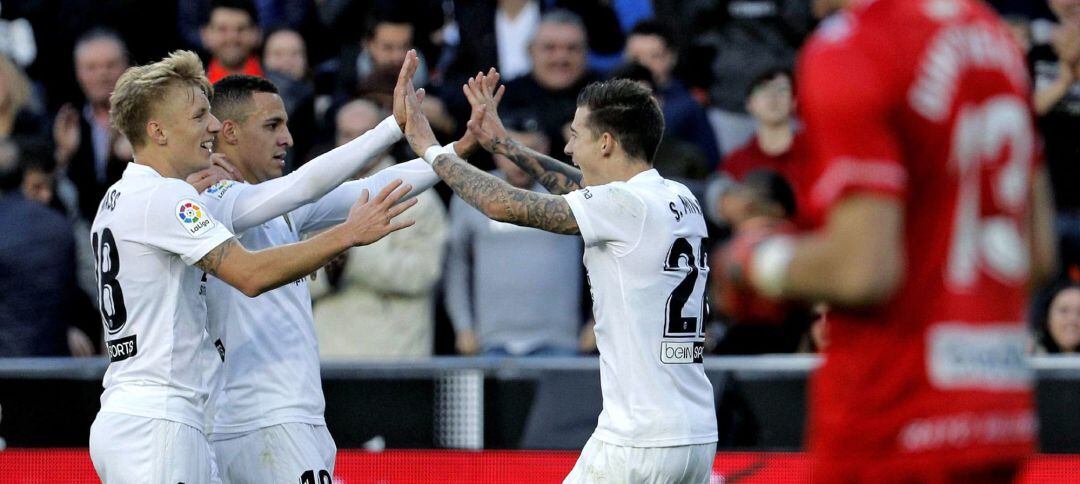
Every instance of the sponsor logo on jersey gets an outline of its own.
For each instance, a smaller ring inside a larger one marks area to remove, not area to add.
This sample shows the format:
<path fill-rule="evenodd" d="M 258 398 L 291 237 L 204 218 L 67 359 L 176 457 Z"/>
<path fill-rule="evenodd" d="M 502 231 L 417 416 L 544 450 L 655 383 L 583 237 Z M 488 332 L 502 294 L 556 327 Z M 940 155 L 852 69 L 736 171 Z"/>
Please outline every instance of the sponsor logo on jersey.
<path fill-rule="evenodd" d="M 703 363 L 704 343 L 699 341 L 689 342 L 675 342 L 663 341 L 661 344 L 661 362 L 667 364 L 682 364 Z"/>
<path fill-rule="evenodd" d="M 196 237 L 207 231 L 214 226 L 214 222 L 202 208 L 202 207 L 192 200 L 184 199 L 179 202 L 177 206 L 177 217 L 181 224 L 191 236 Z"/>
<path fill-rule="evenodd" d="M 122 361 L 137 355 L 138 349 L 136 339 L 136 334 L 123 338 L 107 341 L 107 348 L 111 362 L 115 362 Z"/>
<path fill-rule="evenodd" d="M 1026 332 L 1021 324 L 989 324 L 979 325 L 959 323 L 942 323 L 934 326 L 927 332 L 927 366 L 929 381 L 936 388 L 944 390 L 1023 390 L 1031 387 L 1032 373 L 1026 362 L 1027 350 Z"/>
<path fill-rule="evenodd" d="M 219 199 L 222 199 L 227 191 L 236 183 L 230 180 L 221 180 L 215 184 L 210 187 L 206 189 L 205 193 L 209 195 L 213 196 Z"/>

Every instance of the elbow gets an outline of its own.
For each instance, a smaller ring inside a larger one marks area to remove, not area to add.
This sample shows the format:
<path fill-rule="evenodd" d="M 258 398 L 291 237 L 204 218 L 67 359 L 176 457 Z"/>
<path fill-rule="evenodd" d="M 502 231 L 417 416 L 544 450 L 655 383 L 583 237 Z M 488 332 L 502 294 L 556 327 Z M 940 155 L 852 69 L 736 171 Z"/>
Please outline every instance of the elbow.
<path fill-rule="evenodd" d="M 259 296 L 267 291 L 271 288 L 251 275 L 243 278 L 235 287 L 247 297 L 252 298 Z"/>

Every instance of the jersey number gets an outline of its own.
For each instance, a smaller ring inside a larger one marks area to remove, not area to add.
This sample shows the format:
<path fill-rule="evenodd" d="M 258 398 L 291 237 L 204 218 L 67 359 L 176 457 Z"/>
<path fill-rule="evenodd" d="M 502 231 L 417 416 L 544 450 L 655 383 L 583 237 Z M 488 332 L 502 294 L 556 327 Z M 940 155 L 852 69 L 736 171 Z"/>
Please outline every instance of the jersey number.
<path fill-rule="evenodd" d="M 316 475 L 314 470 L 309 470 L 300 475 L 299 484 L 332 484 L 332 478 L 327 470 L 318 470 L 318 479 L 316 482 Z"/>
<path fill-rule="evenodd" d="M 668 272 L 676 272 L 689 271 L 668 297 L 666 307 L 666 314 L 665 337 L 697 337 L 701 335 L 701 330 L 705 305 L 703 287 L 699 299 L 694 301 L 696 311 L 688 316 L 684 315 L 684 308 L 691 299 L 696 288 L 699 277 L 703 278 L 708 271 L 704 252 L 697 248 L 701 258 L 695 257 L 694 248 L 686 238 L 678 238 L 672 245 L 666 258 L 664 270 Z"/>
<path fill-rule="evenodd" d="M 126 322 L 126 311 L 122 288 L 117 278 L 120 267 L 118 251 L 113 234 L 108 227 L 102 231 L 100 239 L 97 233 L 92 234 L 92 244 L 94 249 L 98 272 L 98 290 L 100 311 L 104 325 L 111 335 L 121 330 Z"/>
<path fill-rule="evenodd" d="M 947 281 L 950 287 L 963 292 L 974 284 L 981 269 L 1003 282 L 1016 284 L 1028 275 L 1029 261 L 1027 242 L 1022 235 L 1019 219 L 1028 202 L 1031 160 L 1034 152 L 1034 139 L 1029 111 L 1024 101 L 1014 96 L 995 96 L 978 105 L 962 107 L 954 126 L 951 163 L 958 173 L 959 182 L 949 260 L 947 267 Z M 1007 152 L 1008 156 L 1003 164 L 997 163 Z M 988 187 L 989 193 L 983 193 L 984 186 Z"/>

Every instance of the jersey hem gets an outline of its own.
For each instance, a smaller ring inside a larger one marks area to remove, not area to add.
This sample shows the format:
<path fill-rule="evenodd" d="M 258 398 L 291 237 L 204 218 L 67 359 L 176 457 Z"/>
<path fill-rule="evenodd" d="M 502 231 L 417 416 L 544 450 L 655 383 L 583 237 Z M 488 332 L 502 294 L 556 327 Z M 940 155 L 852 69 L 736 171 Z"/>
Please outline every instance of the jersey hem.
<path fill-rule="evenodd" d="M 607 444 L 626 447 L 643 447 L 647 448 L 660 447 L 670 447 L 705 444 L 718 442 L 718 433 L 714 432 L 710 434 L 683 437 L 659 439 L 633 439 L 620 437 L 608 432 L 598 430 L 593 433 L 592 437 Z"/>
<path fill-rule="evenodd" d="M 231 438 L 235 438 L 238 434 L 247 434 L 265 428 L 277 425 L 292 423 L 306 424 L 317 426 L 327 426 L 324 417 L 297 416 L 283 416 L 278 418 L 266 419 L 251 423 L 227 425 L 213 425 L 207 433 L 211 441 L 224 440 Z"/>
<path fill-rule="evenodd" d="M 196 420 L 172 414 L 134 409 L 126 408 L 107 408 L 103 406 L 98 413 L 109 413 L 137 417 L 151 419 L 164 420 L 183 424 L 195 428 L 205 435 L 206 434 L 204 424 Z"/>

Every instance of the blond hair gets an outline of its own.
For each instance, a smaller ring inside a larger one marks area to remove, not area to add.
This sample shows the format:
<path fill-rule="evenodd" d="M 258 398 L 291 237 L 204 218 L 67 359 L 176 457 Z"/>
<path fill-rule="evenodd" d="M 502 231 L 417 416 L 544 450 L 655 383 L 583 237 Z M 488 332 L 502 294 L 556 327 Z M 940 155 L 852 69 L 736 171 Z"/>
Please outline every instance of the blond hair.
<path fill-rule="evenodd" d="M 18 112 L 28 106 L 31 101 L 31 85 L 28 78 L 17 65 L 4 55 L 0 53 L 0 82 L 6 83 L 7 96 L 0 100 L 0 116 L 14 119 Z"/>
<path fill-rule="evenodd" d="M 110 116 L 113 126 L 126 136 L 134 147 L 141 147 L 147 142 L 145 129 L 153 110 L 154 106 L 166 99 L 166 92 L 175 85 L 195 87 L 199 89 L 210 99 L 213 94 L 213 88 L 204 73 L 204 67 L 198 56 L 190 51 L 174 51 L 168 57 L 149 65 L 131 67 L 124 72 L 118 81 L 110 98 Z"/>

